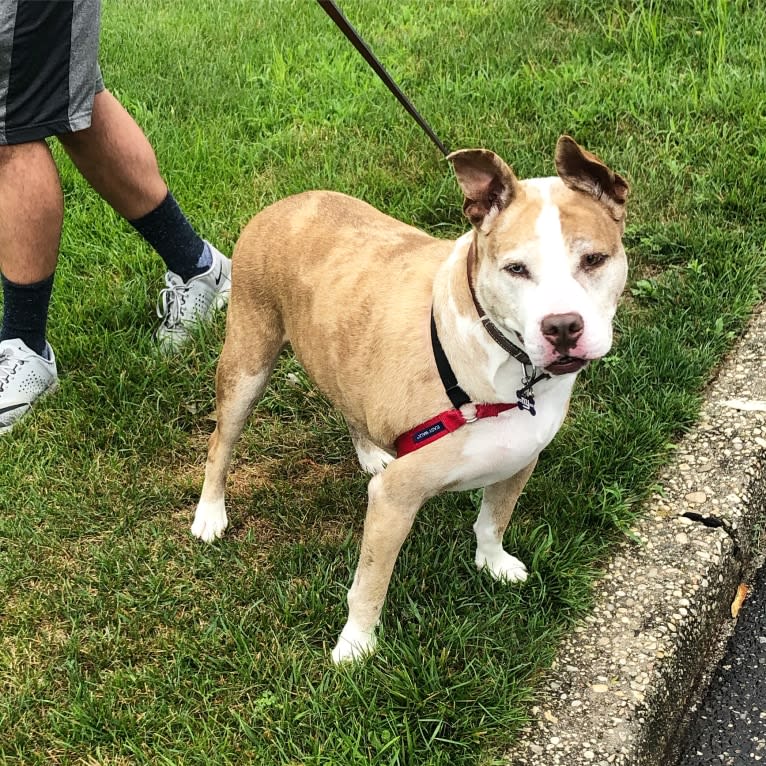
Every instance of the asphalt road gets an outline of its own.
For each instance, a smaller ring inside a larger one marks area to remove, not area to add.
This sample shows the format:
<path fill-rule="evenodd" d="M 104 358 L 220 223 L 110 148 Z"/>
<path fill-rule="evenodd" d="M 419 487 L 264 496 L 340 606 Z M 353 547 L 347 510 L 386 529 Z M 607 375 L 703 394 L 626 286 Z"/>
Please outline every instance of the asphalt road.
<path fill-rule="evenodd" d="M 710 686 L 698 707 L 681 749 L 682 757 L 677 766 L 751 766 L 766 762 L 766 565 L 755 578 L 752 591 L 742 607 L 734 633 L 729 640 L 722 661 L 712 675 Z"/>

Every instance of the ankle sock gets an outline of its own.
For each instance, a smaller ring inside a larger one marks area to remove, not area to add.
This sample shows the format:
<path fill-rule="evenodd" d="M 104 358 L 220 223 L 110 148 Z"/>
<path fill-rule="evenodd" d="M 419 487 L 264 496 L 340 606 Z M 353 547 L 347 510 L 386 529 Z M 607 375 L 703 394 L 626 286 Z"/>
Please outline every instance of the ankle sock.
<path fill-rule="evenodd" d="M 19 338 L 37 354 L 46 355 L 46 329 L 49 304 L 53 285 L 54 275 L 35 283 L 27 285 L 17 284 L 0 275 L 3 293 L 3 322 L 0 331 L 0 341 Z"/>
<path fill-rule="evenodd" d="M 167 196 L 157 208 L 138 219 L 128 221 L 158 253 L 165 263 L 169 271 L 176 273 L 186 282 L 193 277 L 203 273 L 209 269 L 212 263 L 212 254 L 207 243 L 198 236 L 178 205 L 169 190 Z"/>

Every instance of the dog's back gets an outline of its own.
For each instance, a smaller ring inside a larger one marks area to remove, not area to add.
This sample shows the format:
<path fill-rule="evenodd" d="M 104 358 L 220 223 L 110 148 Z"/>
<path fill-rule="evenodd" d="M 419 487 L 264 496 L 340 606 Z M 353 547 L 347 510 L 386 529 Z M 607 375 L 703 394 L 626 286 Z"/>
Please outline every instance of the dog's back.
<path fill-rule="evenodd" d="M 431 359 L 428 323 L 434 274 L 455 245 L 452 241 L 436 239 L 413 227 L 389 217 L 361 200 L 330 191 L 312 191 L 290 197 L 271 205 L 253 218 L 243 231 L 234 251 L 228 333 L 236 323 L 261 328 L 264 322 L 279 322 L 274 332 L 280 332 L 320 389 L 358 425 L 366 428 L 369 411 L 379 407 L 374 401 L 350 401 L 347 391 L 365 391 L 368 396 L 379 396 L 380 387 L 346 386 L 342 381 L 370 379 L 388 382 L 386 395 L 398 400 L 415 397 L 411 390 L 423 376 L 416 370 Z M 403 355 L 402 348 L 410 348 L 410 355 Z"/>

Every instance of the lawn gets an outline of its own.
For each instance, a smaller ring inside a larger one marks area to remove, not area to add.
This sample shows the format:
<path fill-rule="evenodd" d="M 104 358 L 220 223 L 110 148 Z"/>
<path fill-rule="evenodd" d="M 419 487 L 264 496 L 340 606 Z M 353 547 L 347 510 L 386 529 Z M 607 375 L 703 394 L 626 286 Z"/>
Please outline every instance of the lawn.
<path fill-rule="evenodd" d="M 132 230 L 101 202 L 56 149 L 66 198 L 65 230 L 49 329 L 61 372 L 61 389 L 0 444 L 0 764 L 253 764 L 461 766 L 500 763 L 503 749 L 528 716 L 537 678 L 554 657 L 557 641 L 588 609 L 592 584 L 610 551 L 625 536 L 674 440 L 694 421 L 703 388 L 766 288 L 766 6 L 729 0 L 611 1 L 543 0 L 341 0 L 341 6 L 450 149 L 487 146 L 505 158 L 521 178 L 552 174 L 554 141 L 567 132 L 626 176 L 632 185 L 626 240 L 631 269 L 612 354 L 580 376 L 567 424 L 542 458 L 507 534 L 507 548 L 527 563 L 531 577 L 522 587 L 499 584 L 474 569 L 471 530 L 478 494 L 465 492 L 431 501 L 422 511 L 398 561 L 383 616 L 378 654 L 356 667 L 332 668 L 328 654 L 341 628 L 363 520 L 366 487 L 343 424 L 287 354 L 240 442 L 229 483 L 230 529 L 222 541 L 206 547 L 188 534 L 212 424 L 215 366 L 225 327 L 221 319 L 180 357 L 164 359 L 154 352 L 150 333 L 164 267 Z M 250 215 L 281 196 L 311 188 L 344 190 L 438 236 L 455 236 L 467 228 L 452 171 L 313 1 L 307 0 L 106 0 L 103 10 L 102 67 L 106 81 L 150 136 L 173 193 L 202 234 L 227 253 Z"/>

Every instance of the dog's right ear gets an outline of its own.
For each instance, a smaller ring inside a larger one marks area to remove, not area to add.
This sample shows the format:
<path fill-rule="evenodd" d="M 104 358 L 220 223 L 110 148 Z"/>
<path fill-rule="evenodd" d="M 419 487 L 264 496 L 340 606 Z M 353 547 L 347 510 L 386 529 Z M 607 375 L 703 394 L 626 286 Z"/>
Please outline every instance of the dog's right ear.
<path fill-rule="evenodd" d="M 465 198 L 463 209 L 471 224 L 485 234 L 489 232 L 498 214 L 507 207 L 516 195 L 518 188 L 518 181 L 509 166 L 497 155 L 487 149 L 469 149 L 454 151 L 446 157 L 453 165 L 456 176 Z"/>

